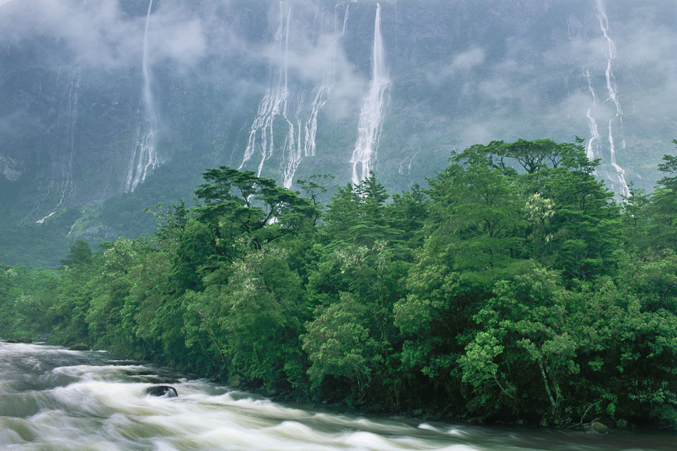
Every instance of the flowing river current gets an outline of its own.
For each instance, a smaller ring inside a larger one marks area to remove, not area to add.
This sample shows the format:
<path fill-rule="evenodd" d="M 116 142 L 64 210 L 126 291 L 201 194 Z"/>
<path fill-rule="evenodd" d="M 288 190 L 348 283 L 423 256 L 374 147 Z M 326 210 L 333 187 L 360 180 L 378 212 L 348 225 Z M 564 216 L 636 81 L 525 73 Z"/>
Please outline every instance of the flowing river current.
<path fill-rule="evenodd" d="M 370 450 L 672 450 L 677 449 L 677 435 L 615 433 L 610 435 L 592 435 L 581 432 L 517 430 L 419 421 L 411 419 L 341 414 L 287 406 L 199 379 L 191 379 L 167 369 L 125 360 L 118 360 L 104 352 L 81 352 L 43 345 L 9 344 L 0 342 L 0 450 Z M 177 389 L 179 396 L 174 398 L 158 398 L 144 395 L 145 389 L 156 384 L 170 384 Z"/>

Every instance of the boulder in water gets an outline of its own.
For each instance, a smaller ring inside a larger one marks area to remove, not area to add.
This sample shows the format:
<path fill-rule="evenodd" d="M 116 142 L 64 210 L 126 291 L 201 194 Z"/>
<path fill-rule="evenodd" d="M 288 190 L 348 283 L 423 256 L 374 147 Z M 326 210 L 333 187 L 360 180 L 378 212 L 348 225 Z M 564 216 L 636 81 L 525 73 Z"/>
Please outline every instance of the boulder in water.
<path fill-rule="evenodd" d="M 588 433 L 599 434 L 607 434 L 611 432 L 611 429 L 607 426 L 603 424 L 598 421 L 596 421 L 588 425 L 586 429 Z"/>
<path fill-rule="evenodd" d="M 32 343 L 32 338 L 28 336 L 21 336 L 19 337 L 12 338 L 6 340 L 7 343 L 18 344 L 28 344 Z"/>
<path fill-rule="evenodd" d="M 170 386 L 159 385 L 161 386 L 156 386 L 148 387 L 145 391 L 145 395 L 149 396 L 162 397 L 172 398 L 178 396 L 176 389 Z"/>

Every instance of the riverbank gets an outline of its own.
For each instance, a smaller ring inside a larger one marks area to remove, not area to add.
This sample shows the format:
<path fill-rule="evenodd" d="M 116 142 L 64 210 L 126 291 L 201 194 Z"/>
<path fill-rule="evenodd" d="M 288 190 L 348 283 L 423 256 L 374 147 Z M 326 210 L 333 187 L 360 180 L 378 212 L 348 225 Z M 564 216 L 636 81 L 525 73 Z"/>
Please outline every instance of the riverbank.
<path fill-rule="evenodd" d="M 521 420 L 507 422 L 499 420 L 491 421 L 482 421 L 475 419 L 452 418 L 439 416 L 432 413 L 427 413 L 422 409 L 415 411 L 397 411 L 374 408 L 367 406 L 354 407 L 345 403 L 332 401 L 322 402 L 314 402 L 309 399 L 301 399 L 291 394 L 273 394 L 259 387 L 249 384 L 243 384 L 238 387 L 229 386 L 226 381 L 212 378 L 209 383 L 220 384 L 225 384 L 229 389 L 234 390 L 242 389 L 262 400 L 267 399 L 273 402 L 281 403 L 289 407 L 328 413 L 336 415 L 369 415 L 384 419 L 393 418 L 412 424 L 424 422 L 465 424 L 471 426 L 483 426 L 523 430 L 553 430 L 553 428 Z M 584 432 L 590 434 L 609 434 L 633 432 L 642 434 L 661 433 L 674 433 L 674 429 L 657 427 L 644 427 L 623 423 L 619 426 L 616 422 L 608 419 L 595 419 L 588 423 L 568 424 L 555 428 L 555 430 Z M 81 343 L 68 346 L 63 344 L 34 341 L 29 337 L 22 340 L 4 340 L 0 339 L 0 343 L 18 344 L 17 343 L 27 344 L 59 346 L 68 351 L 110 351 L 105 349 L 95 350 Z M 171 372 L 185 378 L 197 379 L 207 377 L 197 370 L 190 373 L 182 372 L 165 366 L 164 362 L 140 361 L 137 363 L 157 368 L 164 368 L 166 372 Z M 113 359 L 124 361 L 138 361 L 132 356 L 110 354 Z"/>
<path fill-rule="evenodd" d="M 314 402 L 341 403 L 354 408 L 467 421 L 564 427 L 597 422 L 613 428 L 677 426 L 677 293 L 677 256 L 671 236 L 664 211 L 677 200 L 677 176 L 664 178 L 666 186 L 632 210 L 613 202 L 613 195 L 595 177 L 596 162 L 588 160 L 582 142 L 522 141 L 473 146 L 451 158 L 451 164 L 422 187 L 390 196 L 372 173 L 358 184 L 337 187 L 326 206 L 320 199 L 327 189 L 321 176 L 300 182 L 307 196 L 277 186 L 273 180 L 223 166 L 206 171 L 193 209 L 182 203 L 155 212 L 160 230 L 154 237 L 103 243 L 96 253 L 82 240 L 73 244 L 57 275 L 8 267 L 0 279 L 0 332 L 17 336 L 50 334 L 50 342 L 72 345 L 79 343 L 190 372 L 240 388 L 259 390 L 266 395 Z M 527 173 L 491 163 L 496 158 L 517 161 L 535 148 L 553 165 L 536 165 Z"/>
<path fill-rule="evenodd" d="M 397 417 L 333 412 L 329 409 L 304 408 L 275 403 L 263 398 L 199 379 L 188 378 L 171 370 L 113 357 L 108 352 L 74 351 L 48 345 L 0 343 L 0 445 L 19 451 L 56 448 L 70 450 L 113 448 L 123 450 L 192 449 L 227 449 L 231 451 L 297 450 L 308 449 L 326 451 L 343 450 L 392 451 L 400 449 L 428 451 L 485 451 L 511 449 L 517 451 L 552 450 L 562 451 L 586 449 L 593 451 L 632 449 L 648 451 L 666 451 L 674 449 L 675 435 L 619 433 L 601 436 L 572 431 L 536 430 L 465 425 Z M 155 398 L 142 395 L 146 387 L 158 384 L 170 384 L 179 392 L 178 398 Z"/>

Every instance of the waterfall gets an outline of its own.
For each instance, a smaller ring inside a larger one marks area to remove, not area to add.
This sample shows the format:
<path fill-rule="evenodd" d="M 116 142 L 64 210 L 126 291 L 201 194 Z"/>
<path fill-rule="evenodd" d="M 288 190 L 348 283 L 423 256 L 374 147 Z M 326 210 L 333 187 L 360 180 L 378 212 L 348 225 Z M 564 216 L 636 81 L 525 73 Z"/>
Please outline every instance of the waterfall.
<path fill-rule="evenodd" d="M 315 95 L 308 112 L 304 115 L 305 119 L 303 126 L 304 135 L 301 134 L 302 121 L 300 117 L 305 106 L 302 97 L 297 109 L 296 118 L 298 126 L 298 136 L 296 142 L 296 148 L 286 147 L 288 158 L 284 159 L 282 164 L 283 186 L 288 189 L 292 188 L 294 175 L 303 157 L 314 157 L 316 153 L 316 138 L 319 112 L 329 100 L 335 83 L 336 62 L 338 43 L 345 34 L 349 12 L 349 4 L 345 8 L 342 27 L 339 34 L 337 25 L 338 11 L 338 5 L 336 5 L 334 13 L 334 37 L 331 41 L 329 48 L 330 56 L 322 78 L 322 84 L 314 89 Z"/>
<path fill-rule="evenodd" d="M 62 165 L 62 172 L 63 184 L 60 199 L 56 208 L 62 205 L 67 193 L 73 195 L 73 177 L 72 170 L 75 151 L 76 139 L 76 128 L 78 113 L 78 94 L 80 82 L 80 72 L 78 67 L 74 76 L 68 86 L 68 98 L 67 102 L 68 108 L 68 145 L 69 153 Z"/>
<path fill-rule="evenodd" d="M 414 160 L 418 155 L 421 151 L 420 145 L 418 149 L 411 157 L 408 157 L 402 160 L 399 166 L 398 171 L 399 175 L 410 175 L 412 166 Z M 406 174 L 404 168 L 406 164 L 406 168 L 407 166 Z"/>
<path fill-rule="evenodd" d="M 316 156 L 316 140 L 319 112 L 329 100 L 335 83 L 335 70 L 337 54 L 340 39 L 345 33 L 349 12 L 349 6 L 345 6 L 341 31 L 337 22 L 339 11 L 338 5 L 334 10 L 334 33 L 329 35 L 328 58 L 322 77 L 321 84 L 308 91 L 291 92 L 289 72 L 290 37 L 292 18 L 292 8 L 280 0 L 278 28 L 273 42 L 277 58 L 271 69 L 271 78 L 270 83 L 258 108 L 257 115 L 252 124 L 240 169 L 249 163 L 256 156 L 260 155 L 257 168 L 257 176 L 261 175 L 266 161 L 273 157 L 276 151 L 275 120 L 282 121 L 283 125 L 282 129 L 286 131 L 281 149 L 280 168 L 282 184 L 285 188 L 292 188 L 295 173 L 303 158 Z M 324 21 L 323 15 L 319 9 L 315 13 L 314 23 L 319 23 L 320 29 L 316 49 L 325 37 L 322 28 Z"/>
<path fill-rule="evenodd" d="M 610 164 L 605 164 L 597 171 L 598 175 L 606 179 L 611 184 L 611 189 L 619 195 L 628 197 L 630 195 L 628 186 L 624 176 L 625 172 L 616 162 L 616 150 L 615 146 L 614 133 L 620 136 L 622 149 L 626 149 L 623 127 L 623 111 L 620 104 L 616 82 L 612 66 L 617 54 L 616 44 L 608 33 L 609 23 L 604 2 L 604 0 L 597 0 L 597 15 L 605 44 L 605 52 L 606 62 L 605 77 L 608 96 L 607 101 L 611 101 L 615 108 L 616 117 L 609 120 L 608 127 L 608 137 L 610 157 Z M 599 133 L 595 124 L 596 137 L 593 131 L 591 141 L 595 140 L 599 141 Z M 615 124 L 618 123 L 617 131 L 615 131 Z M 588 117 L 592 120 L 589 110 Z"/>
<path fill-rule="evenodd" d="M 59 115 L 57 122 L 59 127 L 64 126 L 63 141 L 59 140 L 52 169 L 52 176 L 50 180 L 48 189 L 43 195 L 41 200 L 30 213 L 36 213 L 43 204 L 50 203 L 54 192 L 59 199 L 51 213 L 35 222 L 41 224 L 47 219 L 56 213 L 57 209 L 63 205 L 65 199 L 73 196 L 75 190 L 73 172 L 73 162 L 75 157 L 79 94 L 80 82 L 80 68 L 78 65 L 66 86 L 59 104 Z M 59 69 L 56 80 L 58 86 L 61 70 Z"/>
<path fill-rule="evenodd" d="M 281 115 L 287 122 L 290 129 L 290 134 L 293 138 L 293 126 L 287 117 L 288 75 L 289 26 L 291 17 L 291 8 L 288 8 L 286 22 L 284 16 L 284 4 L 281 0 L 279 4 L 280 10 L 279 25 L 274 40 L 274 44 L 278 58 L 277 66 L 272 71 L 270 84 L 258 108 L 257 116 L 254 120 L 250 130 L 249 137 L 242 162 L 238 169 L 242 169 L 245 164 L 251 159 L 257 150 L 262 154 L 257 173 L 260 177 L 265 162 L 274 152 L 274 137 L 273 124 L 276 116 Z M 256 140 L 260 136 L 260 143 Z"/>
<path fill-rule="evenodd" d="M 317 130 L 317 116 L 321 108 L 326 104 L 330 97 L 335 80 L 336 62 L 336 55 L 338 43 L 341 37 L 345 36 L 349 12 L 349 4 L 345 8 L 343 22 L 340 34 L 338 34 L 337 27 L 337 20 L 338 15 L 337 11 L 338 5 L 335 7 L 334 20 L 335 28 L 334 32 L 338 36 L 332 40 L 330 48 L 331 56 L 328 67 L 323 77 L 323 83 L 317 90 L 315 98 L 312 103 L 309 118 L 305 125 L 306 136 L 307 138 L 305 142 L 304 151 L 305 156 L 315 156 L 316 149 L 315 138 Z"/>
<path fill-rule="evenodd" d="M 589 72 L 587 69 L 585 73 L 588 84 L 589 90 L 593 98 L 593 106 L 587 110 L 587 117 L 589 121 L 590 133 L 591 136 L 586 146 L 586 155 L 589 160 L 601 159 L 602 155 L 600 139 L 600 136 L 595 118 L 591 114 L 592 110 L 596 105 L 598 99 L 593 87 Z"/>
<path fill-rule="evenodd" d="M 155 149 L 155 141 L 158 125 L 158 120 L 151 89 L 151 76 L 149 64 L 148 45 L 148 33 L 153 0 L 150 0 L 146 20 L 144 32 L 142 67 L 143 81 L 143 115 L 140 107 L 138 111 L 139 117 L 134 148 L 128 169 L 128 173 L 125 185 L 126 191 L 134 191 L 139 183 L 143 182 L 149 173 L 162 163 Z"/>
<path fill-rule="evenodd" d="M 315 156 L 316 152 L 316 144 L 315 140 L 317 129 L 317 117 L 320 110 L 328 101 L 335 81 L 336 59 L 336 54 L 338 43 L 341 37 L 345 35 L 348 17 L 349 17 L 349 4 L 345 8 L 342 29 L 339 35 L 337 28 L 338 6 L 336 4 L 334 15 L 334 32 L 337 36 L 331 41 L 330 50 L 331 55 L 328 66 L 323 75 L 323 81 L 321 86 L 316 89 L 315 97 L 311 105 L 309 117 L 305 124 L 305 133 L 306 139 L 304 145 L 304 156 Z"/>
<path fill-rule="evenodd" d="M 352 183 L 356 185 L 363 179 L 367 177 L 372 168 L 376 153 L 380 136 L 384 111 L 386 90 L 389 84 L 389 77 L 385 62 L 384 48 L 382 40 L 380 23 L 381 19 L 381 6 L 377 3 L 372 62 L 372 77 L 367 94 L 364 98 L 359 120 L 358 131 L 358 138 L 350 162 L 353 166 L 352 173 Z"/>
<path fill-rule="evenodd" d="M 46 216 L 41 219 L 36 221 L 36 223 L 41 224 L 43 224 L 45 220 L 49 218 L 55 214 L 56 212 L 56 210 Z"/>

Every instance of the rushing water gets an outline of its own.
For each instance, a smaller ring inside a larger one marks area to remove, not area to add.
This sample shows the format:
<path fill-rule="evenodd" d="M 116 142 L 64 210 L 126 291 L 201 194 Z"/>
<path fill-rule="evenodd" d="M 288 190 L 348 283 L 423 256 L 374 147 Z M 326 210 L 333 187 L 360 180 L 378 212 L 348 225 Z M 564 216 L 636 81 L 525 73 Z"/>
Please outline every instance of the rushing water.
<path fill-rule="evenodd" d="M 125 187 L 126 191 L 134 191 L 139 183 L 143 183 L 148 175 L 162 163 L 155 149 L 155 141 L 158 125 L 158 119 L 151 88 L 151 75 L 149 59 L 149 49 L 148 36 L 153 0 L 150 0 L 144 29 L 142 69 L 143 79 L 143 111 L 139 108 L 139 118 L 136 135 L 136 142 L 129 166 Z"/>
<path fill-rule="evenodd" d="M 630 193 L 628 185 L 625 179 L 625 170 L 618 165 L 616 158 L 615 135 L 621 139 L 621 150 L 626 149 L 623 127 L 623 111 L 619 99 L 618 89 L 613 71 L 613 63 L 617 55 L 616 43 L 609 35 L 609 21 L 604 0 L 597 0 L 597 16 L 603 37 L 602 46 L 606 61 L 606 66 L 604 71 L 608 96 L 602 103 L 612 102 L 614 106 L 612 113 L 616 113 L 608 121 L 608 133 L 609 159 L 604 158 L 602 140 L 596 120 L 593 112 L 597 109 L 599 99 L 593 87 L 592 80 L 589 69 L 584 72 L 593 101 L 592 107 L 587 110 L 587 117 L 589 121 L 590 136 L 586 149 L 587 155 L 590 160 L 601 159 L 603 163 L 596 169 L 595 174 L 604 180 L 615 194 L 617 201 L 622 202 L 624 197 L 629 197 Z"/>
<path fill-rule="evenodd" d="M 336 80 L 336 66 L 341 46 L 340 42 L 346 31 L 350 5 L 337 4 L 332 14 L 325 15 L 324 8 L 315 8 L 312 28 L 302 19 L 309 11 L 287 1 L 279 1 L 279 21 L 273 44 L 270 84 L 258 108 L 257 115 L 252 124 L 242 162 L 238 169 L 242 169 L 259 152 L 261 157 L 256 173 L 260 177 L 266 161 L 272 158 L 275 152 L 281 151 L 280 174 L 284 188 L 292 189 L 296 171 L 304 157 L 314 157 L 316 153 L 316 141 L 319 113 L 331 97 Z M 321 73 L 321 81 L 310 82 L 305 79 L 303 84 L 312 89 L 299 89 L 295 77 L 298 67 L 290 66 L 290 60 L 298 60 L 299 56 L 308 53 L 318 55 L 316 63 Z M 333 22 L 333 27 L 325 28 L 325 22 Z"/>
<path fill-rule="evenodd" d="M 350 161 L 353 166 L 352 175 L 352 184 L 357 185 L 362 180 L 368 177 L 373 168 L 380 137 L 385 108 L 386 92 L 390 82 L 385 59 L 385 53 L 381 31 L 381 5 L 377 4 L 375 20 L 372 62 L 372 77 L 368 91 L 363 101 L 358 127 L 358 139 Z"/>
<path fill-rule="evenodd" d="M 168 370 L 130 361 L 116 360 L 105 352 L 77 352 L 49 346 L 0 343 L 0 449 L 9 450 L 397 450 L 675 450 L 677 437 L 673 435 L 633 435 L 629 434 L 591 435 L 579 432 L 513 430 L 417 421 L 413 420 L 340 414 L 294 408 L 204 381 L 182 377 Z M 144 390 L 154 384 L 172 384 L 180 395 L 175 398 L 159 398 L 144 396 Z"/>

